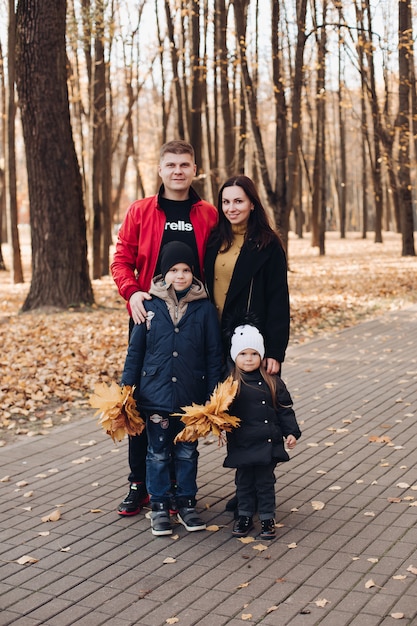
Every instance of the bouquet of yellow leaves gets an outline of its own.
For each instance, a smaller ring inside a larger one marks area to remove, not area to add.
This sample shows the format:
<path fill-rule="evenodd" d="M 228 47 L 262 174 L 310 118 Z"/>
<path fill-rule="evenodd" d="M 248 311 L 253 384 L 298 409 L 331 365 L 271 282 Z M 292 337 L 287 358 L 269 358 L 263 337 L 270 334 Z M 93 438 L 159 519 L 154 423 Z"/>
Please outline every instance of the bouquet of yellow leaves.
<path fill-rule="evenodd" d="M 94 394 L 91 394 L 89 400 L 91 406 L 98 409 L 95 414 L 101 413 L 98 423 L 102 426 L 106 433 L 110 435 L 114 441 L 121 441 L 126 434 L 131 436 L 138 435 L 143 431 L 145 424 L 136 407 L 136 402 L 133 396 L 135 386 L 126 385 L 121 388 L 117 383 L 112 382 L 109 387 L 104 383 L 99 383 L 94 386 Z"/>
<path fill-rule="evenodd" d="M 240 418 L 227 414 L 227 410 L 235 397 L 238 386 L 238 381 L 234 381 L 231 375 L 223 383 L 219 383 L 214 390 L 207 405 L 200 405 L 194 403 L 190 406 L 181 407 L 184 413 L 177 413 L 172 415 L 181 416 L 181 421 L 186 424 L 185 428 L 175 437 L 174 442 L 181 441 L 193 442 L 202 437 L 207 437 L 210 433 L 219 438 L 219 445 L 223 445 L 225 441 L 225 432 L 231 432 L 233 428 L 238 427 L 240 423 Z"/>

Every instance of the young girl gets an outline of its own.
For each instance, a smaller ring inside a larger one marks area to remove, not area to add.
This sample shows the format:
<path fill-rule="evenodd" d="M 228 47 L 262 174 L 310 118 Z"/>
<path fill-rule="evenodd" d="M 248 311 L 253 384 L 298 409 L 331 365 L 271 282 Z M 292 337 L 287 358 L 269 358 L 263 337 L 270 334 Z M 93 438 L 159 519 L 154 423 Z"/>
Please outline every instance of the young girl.
<path fill-rule="evenodd" d="M 122 377 L 122 384 L 136 386 L 134 396 L 141 414 L 146 420 L 148 443 L 146 462 L 146 486 L 151 498 L 151 533 L 156 536 L 173 534 L 169 512 L 172 499 L 170 469 L 172 459 L 175 465 L 178 519 L 188 531 L 204 530 L 206 526 L 195 511 L 197 488 L 197 442 L 179 442 L 173 445 L 174 437 L 185 427 L 179 417 L 173 417 L 171 413 L 178 413 L 181 407 L 193 403 L 204 403 L 209 397 L 220 378 L 222 354 L 220 334 L 215 308 L 208 300 L 203 284 L 193 276 L 194 256 L 191 247 L 179 241 L 171 241 L 163 247 L 160 260 L 161 274 L 153 279 L 150 291 L 153 299 L 144 301 L 147 313 L 146 322 L 134 326 L 131 336 Z"/>
<path fill-rule="evenodd" d="M 240 426 L 227 433 L 227 454 L 223 466 L 236 468 L 235 479 L 238 503 L 238 514 L 232 533 L 236 537 L 245 537 L 253 527 L 253 517 L 257 509 L 261 523 L 260 539 L 273 539 L 275 535 L 275 468 L 278 462 L 288 461 L 289 457 L 284 447 L 284 437 L 288 449 L 294 449 L 297 440 L 301 435 L 292 406 L 292 400 L 285 385 L 279 376 L 267 374 L 262 363 L 265 353 L 263 337 L 255 326 L 247 324 L 236 328 L 232 336 L 230 355 L 235 365 L 233 372 L 234 379 L 239 381 L 239 388 L 235 399 L 229 408 L 229 413 L 241 419 Z"/>

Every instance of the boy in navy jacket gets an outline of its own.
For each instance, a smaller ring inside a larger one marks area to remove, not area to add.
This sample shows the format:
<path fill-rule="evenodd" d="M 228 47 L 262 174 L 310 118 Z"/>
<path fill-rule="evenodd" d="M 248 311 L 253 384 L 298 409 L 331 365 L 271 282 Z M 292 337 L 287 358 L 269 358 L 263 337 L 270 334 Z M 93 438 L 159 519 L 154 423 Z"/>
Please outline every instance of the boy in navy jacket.
<path fill-rule="evenodd" d="M 197 442 L 180 442 L 173 444 L 174 437 L 184 426 L 179 417 L 172 417 L 184 406 L 193 403 L 203 404 L 210 396 L 221 376 L 222 362 L 222 348 L 216 310 L 208 299 L 203 284 L 193 276 L 194 256 L 190 247 L 176 240 L 165 245 L 161 254 L 161 274 L 153 279 L 150 291 L 152 299 L 144 302 L 147 312 L 146 323 L 134 326 L 131 336 L 122 377 L 122 384 L 136 386 L 135 397 L 141 415 L 145 419 L 148 438 L 148 448 L 146 460 L 147 489 L 151 497 L 151 529 L 155 536 L 172 534 L 169 508 L 172 497 L 170 473 L 171 459 L 175 465 L 178 518 L 188 531 L 204 530 L 206 526 L 196 513 L 197 475 Z"/>

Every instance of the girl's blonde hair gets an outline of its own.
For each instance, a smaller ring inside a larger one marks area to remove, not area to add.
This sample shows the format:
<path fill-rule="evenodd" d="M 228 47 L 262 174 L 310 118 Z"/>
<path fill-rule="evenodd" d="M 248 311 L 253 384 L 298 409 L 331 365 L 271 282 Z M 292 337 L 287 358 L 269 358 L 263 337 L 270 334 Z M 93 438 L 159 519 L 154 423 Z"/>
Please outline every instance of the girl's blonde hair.
<path fill-rule="evenodd" d="M 259 369 L 263 379 L 264 379 L 270 391 L 273 405 L 275 409 L 277 408 L 276 399 L 276 378 L 266 372 L 265 368 L 261 362 Z M 235 365 L 232 372 L 232 376 L 234 380 L 238 381 L 238 387 L 237 394 L 239 394 L 242 383 L 247 384 L 244 380 L 242 375 L 242 371 Z"/>

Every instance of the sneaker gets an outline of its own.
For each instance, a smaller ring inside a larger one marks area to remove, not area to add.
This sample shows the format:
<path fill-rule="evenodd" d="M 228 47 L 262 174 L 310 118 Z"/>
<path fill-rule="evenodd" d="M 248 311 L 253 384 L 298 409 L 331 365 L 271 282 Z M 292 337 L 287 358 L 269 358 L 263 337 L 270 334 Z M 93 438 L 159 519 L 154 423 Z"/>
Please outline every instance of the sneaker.
<path fill-rule="evenodd" d="M 275 538 L 275 532 L 276 534 L 275 525 L 275 520 L 273 519 L 269 519 L 265 520 L 261 520 L 261 532 L 259 535 L 260 539 L 270 540 Z"/>
<path fill-rule="evenodd" d="M 234 525 L 232 532 L 232 536 L 237 537 L 246 537 L 251 530 L 252 530 L 254 526 L 252 517 L 246 516 L 239 516 Z"/>
<path fill-rule="evenodd" d="M 198 515 L 195 509 L 195 499 L 191 498 L 178 498 L 177 500 L 178 508 L 178 521 L 183 524 L 187 531 L 192 532 L 206 529 L 206 525 L 203 521 Z"/>
<path fill-rule="evenodd" d="M 156 536 L 171 535 L 172 533 L 172 527 L 168 507 L 168 503 L 164 502 L 152 502 L 152 508 L 150 517 L 151 521 L 151 526 L 152 534 Z"/>
<path fill-rule="evenodd" d="M 131 483 L 129 492 L 125 498 L 118 507 L 118 515 L 131 516 L 138 514 L 141 510 L 143 506 L 149 503 L 149 496 L 144 483 Z"/>

